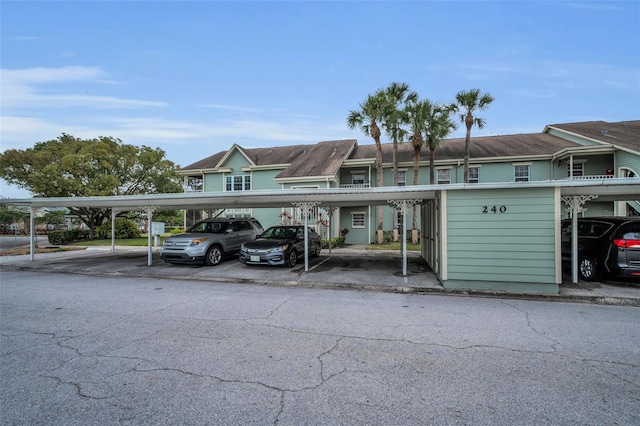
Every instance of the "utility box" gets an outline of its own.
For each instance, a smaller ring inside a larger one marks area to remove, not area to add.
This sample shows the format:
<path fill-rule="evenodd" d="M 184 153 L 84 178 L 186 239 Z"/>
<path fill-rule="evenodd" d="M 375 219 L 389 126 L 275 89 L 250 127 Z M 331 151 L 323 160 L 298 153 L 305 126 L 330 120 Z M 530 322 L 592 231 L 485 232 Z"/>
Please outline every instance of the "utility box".
<path fill-rule="evenodd" d="M 165 233 L 165 223 L 163 222 L 152 222 L 152 235 L 155 236 L 159 236 Z"/>
<path fill-rule="evenodd" d="M 165 230 L 165 223 L 163 222 L 152 222 L 151 233 L 154 238 L 154 242 L 153 245 L 155 246 L 159 246 L 159 239 L 160 235 L 164 234 Z"/>

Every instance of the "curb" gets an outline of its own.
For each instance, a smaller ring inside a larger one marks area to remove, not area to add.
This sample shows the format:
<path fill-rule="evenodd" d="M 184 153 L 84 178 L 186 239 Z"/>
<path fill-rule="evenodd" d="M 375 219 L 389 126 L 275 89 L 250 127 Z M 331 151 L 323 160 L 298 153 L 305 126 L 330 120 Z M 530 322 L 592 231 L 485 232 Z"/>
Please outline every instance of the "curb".
<path fill-rule="evenodd" d="M 640 307 L 640 299 L 607 296 L 532 294 L 491 291 L 415 287 L 409 286 L 398 286 L 368 285 L 352 283 L 336 283 L 319 281 L 303 282 L 288 280 L 275 280 L 246 278 L 189 276 L 176 276 L 140 274 L 127 272 L 104 272 L 44 270 L 40 268 L 25 266 L 0 265 L 0 270 L 23 271 L 84 275 L 91 276 L 143 278 L 152 278 L 156 279 L 224 283 L 232 283 L 252 285 L 260 285 L 276 287 L 290 287 L 364 291 L 406 294 L 417 294 L 468 297 L 474 297 L 521 300 L 569 303 L 579 303 L 612 306 Z"/>

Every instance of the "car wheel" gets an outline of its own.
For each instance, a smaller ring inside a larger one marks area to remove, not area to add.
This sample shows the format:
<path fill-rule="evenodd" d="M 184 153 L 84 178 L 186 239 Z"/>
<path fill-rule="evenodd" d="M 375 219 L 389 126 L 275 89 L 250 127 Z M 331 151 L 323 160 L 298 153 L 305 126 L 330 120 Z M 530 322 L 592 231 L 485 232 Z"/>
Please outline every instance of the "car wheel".
<path fill-rule="evenodd" d="M 590 258 L 585 257 L 580 259 L 578 267 L 580 277 L 587 281 L 593 281 L 596 277 L 596 266 L 594 260 Z"/>
<path fill-rule="evenodd" d="M 319 257 L 321 252 L 321 244 L 317 244 L 314 251 L 312 255 L 314 257 Z"/>
<path fill-rule="evenodd" d="M 211 266 L 215 266 L 219 264 L 221 262 L 223 254 L 222 249 L 218 246 L 213 245 L 215 246 L 210 247 L 207 252 L 205 258 L 205 264 Z"/>
<path fill-rule="evenodd" d="M 288 256 L 287 263 L 288 266 L 290 267 L 294 267 L 297 263 L 297 254 L 295 250 L 291 250 L 291 251 Z"/>

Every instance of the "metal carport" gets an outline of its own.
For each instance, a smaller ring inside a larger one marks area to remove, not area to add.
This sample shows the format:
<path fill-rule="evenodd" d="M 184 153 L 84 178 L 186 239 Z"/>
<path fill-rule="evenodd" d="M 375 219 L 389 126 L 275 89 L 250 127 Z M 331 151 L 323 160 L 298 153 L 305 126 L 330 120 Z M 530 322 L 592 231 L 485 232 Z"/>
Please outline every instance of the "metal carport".
<path fill-rule="evenodd" d="M 246 208 L 274 208 L 292 205 L 304 209 L 318 205 L 324 207 L 374 206 L 390 204 L 402 210 L 406 228 L 406 209 L 414 204 L 434 199 L 439 191 L 480 191 L 484 189 L 507 189 L 553 187 L 559 190 L 562 201 L 570 207 L 574 221 L 586 201 L 597 197 L 599 201 L 616 201 L 637 200 L 640 196 L 640 178 L 604 178 L 585 180 L 567 180 L 536 182 L 469 184 L 425 185 L 398 187 L 366 188 L 334 188 L 295 190 L 278 190 L 244 191 L 240 194 L 232 192 L 178 193 L 122 196 L 87 197 L 67 197 L 12 199 L 3 200 L 4 204 L 30 207 L 31 217 L 31 260 L 34 260 L 34 238 L 33 213 L 35 208 L 46 207 L 79 207 L 110 208 L 114 211 L 124 211 L 141 210 L 146 211 L 150 230 L 153 212 L 156 208 L 168 210 L 175 209 Z M 572 263 L 573 279 L 577 283 L 577 250 L 574 250 L 574 258 Z M 148 265 L 152 265 L 152 251 L 151 236 L 149 232 L 148 243 Z M 406 275 L 406 241 L 403 245 L 403 274 Z M 577 247 L 577 235 L 573 232 L 574 248 Z M 116 214 L 112 212 L 112 223 Z M 112 236 L 112 248 L 115 241 Z M 307 259 L 304 268 L 308 268 Z"/>

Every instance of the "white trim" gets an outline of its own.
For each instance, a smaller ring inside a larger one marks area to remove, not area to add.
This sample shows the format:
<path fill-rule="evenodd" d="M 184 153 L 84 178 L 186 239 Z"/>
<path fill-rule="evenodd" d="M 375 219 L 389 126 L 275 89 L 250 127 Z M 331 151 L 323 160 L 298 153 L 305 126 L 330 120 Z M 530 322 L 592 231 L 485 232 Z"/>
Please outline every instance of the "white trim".
<path fill-rule="evenodd" d="M 554 190 L 554 207 L 555 227 L 554 231 L 555 239 L 555 258 L 556 284 L 562 284 L 562 268 L 561 229 L 562 211 L 561 188 L 557 187 Z"/>
<path fill-rule="evenodd" d="M 448 224 L 447 215 L 448 214 L 447 207 L 447 191 L 441 191 L 440 195 L 440 207 L 441 211 L 440 216 L 440 231 L 439 235 L 440 243 L 440 258 L 441 280 L 444 281 L 448 280 L 448 243 L 447 245 L 448 237 L 447 228 Z"/>
<path fill-rule="evenodd" d="M 351 211 L 351 227 L 354 229 L 366 229 L 366 212 L 362 211 Z M 354 225 L 354 215 L 362 215 L 362 220 L 364 224 L 360 226 L 358 226 Z"/>

